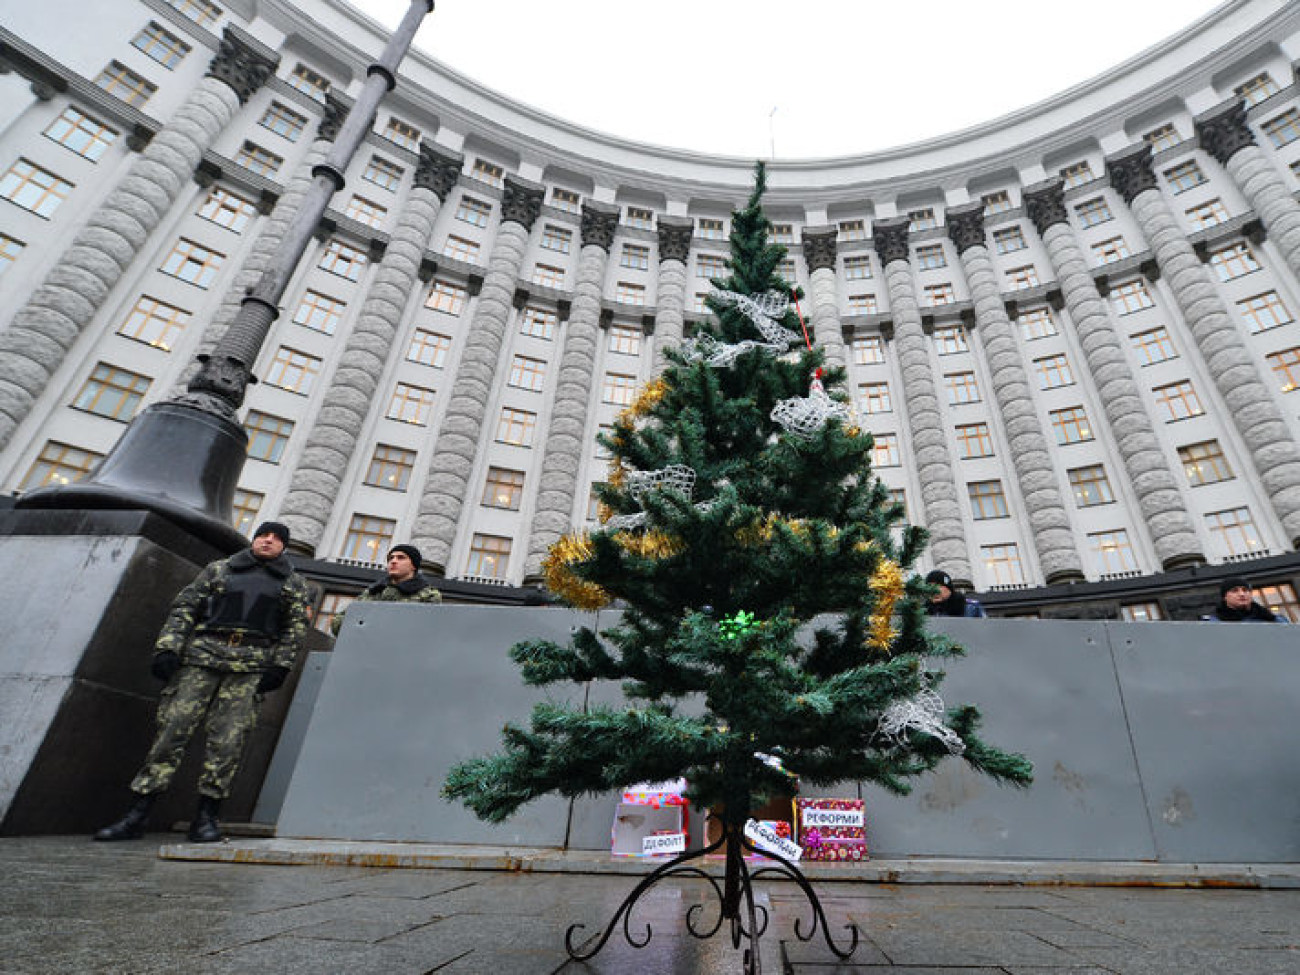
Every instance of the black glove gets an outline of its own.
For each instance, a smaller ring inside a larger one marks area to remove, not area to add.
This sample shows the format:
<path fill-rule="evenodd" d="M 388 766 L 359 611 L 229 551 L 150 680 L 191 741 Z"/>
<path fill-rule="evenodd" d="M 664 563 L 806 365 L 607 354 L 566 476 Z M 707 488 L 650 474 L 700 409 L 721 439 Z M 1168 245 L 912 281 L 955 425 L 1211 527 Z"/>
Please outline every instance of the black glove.
<path fill-rule="evenodd" d="M 173 651 L 163 651 L 155 654 L 152 660 L 150 668 L 151 674 L 157 679 L 165 683 L 171 680 L 181 666 L 180 657 Z"/>
<path fill-rule="evenodd" d="M 273 666 L 261 674 L 256 689 L 259 693 L 271 692 L 277 690 L 283 685 L 289 674 L 289 669 L 282 666 Z"/>

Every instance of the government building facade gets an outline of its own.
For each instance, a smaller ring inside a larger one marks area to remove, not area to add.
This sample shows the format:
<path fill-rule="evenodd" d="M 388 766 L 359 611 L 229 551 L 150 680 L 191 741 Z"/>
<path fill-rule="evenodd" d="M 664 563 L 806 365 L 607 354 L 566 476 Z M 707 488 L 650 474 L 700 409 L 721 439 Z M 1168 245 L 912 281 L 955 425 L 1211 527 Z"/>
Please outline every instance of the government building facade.
<path fill-rule="evenodd" d="M 875 470 L 932 538 L 925 558 L 979 593 L 994 614 L 1185 618 L 1217 593 L 1217 578 L 1244 572 L 1263 585 L 1266 602 L 1297 619 L 1300 526 L 1300 125 L 1300 6 L 1278 0 L 1232 0 L 1162 44 L 1057 97 L 972 129 L 872 155 L 769 163 L 768 209 L 814 341 L 846 369 L 858 422 L 876 436 Z M 260 355 L 241 418 L 251 439 L 232 518 L 241 532 L 270 516 L 286 522 L 322 595 L 322 619 L 345 604 L 396 541 L 414 541 L 451 596 L 515 592 L 537 580 L 542 557 L 563 532 L 598 524 L 592 486 L 607 475 L 597 438 L 704 315 L 711 278 L 725 274 L 730 212 L 748 195 L 754 162 L 643 145 L 589 131 L 505 98 L 413 51 L 298 270 Z M 173 396 L 234 319 L 243 295 L 268 265 L 385 37 L 380 27 L 338 0 L 125 0 L 96 6 L 49 0 L 8 10 L 0 37 L 0 492 L 13 495 L 85 477 L 141 408 Z M 957 69 L 952 83 L 979 84 L 975 62 Z"/>

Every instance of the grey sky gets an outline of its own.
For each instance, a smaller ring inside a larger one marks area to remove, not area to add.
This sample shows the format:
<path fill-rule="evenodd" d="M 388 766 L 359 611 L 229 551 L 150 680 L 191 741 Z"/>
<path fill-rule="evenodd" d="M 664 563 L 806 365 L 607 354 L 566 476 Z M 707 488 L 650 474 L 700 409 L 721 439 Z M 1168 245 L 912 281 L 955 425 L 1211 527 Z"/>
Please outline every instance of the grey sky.
<path fill-rule="evenodd" d="M 924 140 L 997 118 L 1082 83 L 1173 35 L 1219 5 L 1218 0 L 1091 0 L 1062 12 L 1042 0 L 887 0 L 810 0 L 784 4 L 768 0 L 656 0 L 651 4 L 606 0 L 438 0 L 415 43 L 464 75 L 526 104 L 586 127 L 638 141 L 709 153 L 769 157 L 806 158 L 859 154 Z M 351 0 L 368 14 L 391 28 L 399 21 L 410 0 Z"/>

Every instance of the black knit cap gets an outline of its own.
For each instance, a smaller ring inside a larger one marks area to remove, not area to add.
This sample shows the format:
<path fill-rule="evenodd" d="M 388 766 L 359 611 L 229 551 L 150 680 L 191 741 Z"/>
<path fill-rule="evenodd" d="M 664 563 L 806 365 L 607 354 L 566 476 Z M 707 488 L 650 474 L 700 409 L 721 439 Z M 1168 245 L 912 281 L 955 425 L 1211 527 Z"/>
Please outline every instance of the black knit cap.
<path fill-rule="evenodd" d="M 421 569 L 422 563 L 422 555 L 419 550 L 415 546 L 403 543 L 395 546 L 389 551 L 389 557 L 395 552 L 400 552 L 406 554 L 413 564 L 414 567 L 417 572 Z"/>
<path fill-rule="evenodd" d="M 1244 588 L 1248 590 L 1253 589 L 1250 583 L 1245 577 L 1237 576 L 1225 578 L 1221 583 L 1219 587 L 1220 597 L 1224 596 L 1231 590 L 1235 588 Z"/>
<path fill-rule="evenodd" d="M 951 589 L 952 587 L 952 579 L 949 574 L 940 569 L 936 569 L 928 573 L 924 580 L 929 584 L 934 585 L 941 585 Z"/>
<path fill-rule="evenodd" d="M 274 521 L 267 521 L 260 524 L 256 529 L 252 537 L 255 538 L 268 533 L 273 534 L 280 538 L 282 542 L 286 547 L 289 545 L 291 536 L 289 527 L 282 523 Z"/>

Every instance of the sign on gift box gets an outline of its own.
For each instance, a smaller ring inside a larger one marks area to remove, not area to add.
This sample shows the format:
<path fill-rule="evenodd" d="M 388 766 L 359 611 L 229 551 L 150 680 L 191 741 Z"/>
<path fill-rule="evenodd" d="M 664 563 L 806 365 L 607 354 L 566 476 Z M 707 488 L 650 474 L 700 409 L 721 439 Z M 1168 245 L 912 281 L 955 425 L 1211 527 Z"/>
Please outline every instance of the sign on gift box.
<path fill-rule="evenodd" d="M 796 801 L 799 841 L 804 850 L 804 858 L 808 860 L 852 862 L 868 859 L 865 837 L 865 809 L 863 799 L 801 798 Z"/>

